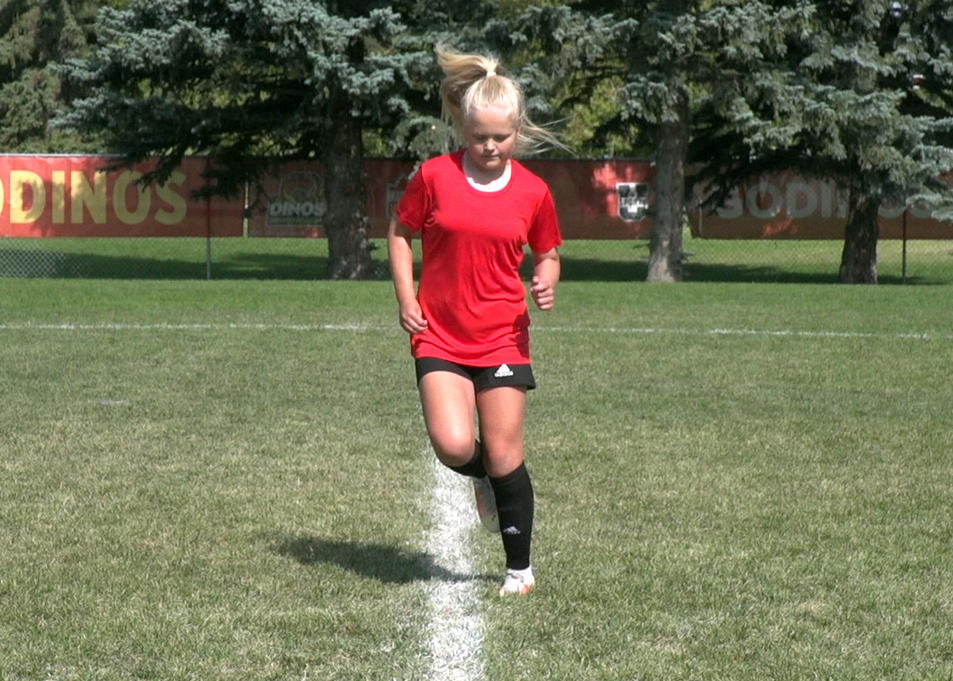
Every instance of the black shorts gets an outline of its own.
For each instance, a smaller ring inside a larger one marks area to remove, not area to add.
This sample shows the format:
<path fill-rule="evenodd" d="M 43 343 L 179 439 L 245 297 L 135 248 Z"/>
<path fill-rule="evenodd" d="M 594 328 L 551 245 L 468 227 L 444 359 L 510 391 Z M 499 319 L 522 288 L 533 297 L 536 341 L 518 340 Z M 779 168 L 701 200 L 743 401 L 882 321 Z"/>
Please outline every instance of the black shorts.
<path fill-rule="evenodd" d="M 531 364 L 506 364 L 483 367 L 459 364 L 443 359 L 424 357 L 415 360 L 416 375 L 418 384 L 425 374 L 435 371 L 447 371 L 465 377 L 472 381 L 476 392 L 495 387 L 508 386 L 519 386 L 531 390 L 536 387 Z"/>

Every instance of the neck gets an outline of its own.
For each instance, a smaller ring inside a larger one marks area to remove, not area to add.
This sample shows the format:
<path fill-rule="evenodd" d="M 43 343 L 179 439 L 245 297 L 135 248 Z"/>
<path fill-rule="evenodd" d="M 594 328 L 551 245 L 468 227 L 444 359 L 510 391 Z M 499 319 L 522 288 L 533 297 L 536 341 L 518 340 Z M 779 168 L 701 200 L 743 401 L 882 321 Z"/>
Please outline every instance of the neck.
<path fill-rule="evenodd" d="M 507 183 L 511 172 L 511 165 L 509 159 L 499 170 L 493 171 L 488 171 L 480 167 L 470 158 L 469 154 L 465 152 L 463 158 L 463 170 L 469 182 L 477 188 L 491 190 L 499 188 Z"/>

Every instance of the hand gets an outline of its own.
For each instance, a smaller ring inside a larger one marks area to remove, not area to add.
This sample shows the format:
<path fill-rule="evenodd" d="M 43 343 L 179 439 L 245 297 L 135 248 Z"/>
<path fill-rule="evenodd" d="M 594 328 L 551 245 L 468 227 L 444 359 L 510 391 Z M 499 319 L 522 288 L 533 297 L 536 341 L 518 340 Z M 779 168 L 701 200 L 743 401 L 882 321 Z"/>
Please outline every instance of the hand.
<path fill-rule="evenodd" d="M 549 310 L 554 307 L 555 299 L 555 290 L 553 285 L 547 282 L 541 280 L 539 276 L 533 276 L 530 291 L 535 303 L 540 310 Z"/>
<path fill-rule="evenodd" d="M 415 299 L 408 303 L 399 306 L 399 320 L 401 327 L 411 335 L 423 332 L 428 326 L 428 322 L 423 316 L 419 303 Z"/>

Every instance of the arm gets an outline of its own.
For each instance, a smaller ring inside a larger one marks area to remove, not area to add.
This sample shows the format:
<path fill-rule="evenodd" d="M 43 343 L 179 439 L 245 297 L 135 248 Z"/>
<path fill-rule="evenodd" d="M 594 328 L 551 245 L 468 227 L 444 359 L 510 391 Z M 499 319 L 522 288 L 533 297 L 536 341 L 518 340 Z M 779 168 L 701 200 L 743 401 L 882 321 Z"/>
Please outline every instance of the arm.
<path fill-rule="evenodd" d="M 557 249 L 553 248 L 544 252 L 534 252 L 534 273 L 530 290 L 534 301 L 540 310 L 551 310 L 555 303 L 555 288 L 560 278 L 560 262 Z"/>
<path fill-rule="evenodd" d="M 411 244 L 412 232 L 393 218 L 389 226 L 387 239 L 390 267 L 396 296 L 399 307 L 399 321 L 402 328 L 410 334 L 420 333 L 427 328 L 427 321 L 423 318 L 419 304 L 417 300 L 413 276 L 413 253 Z"/>

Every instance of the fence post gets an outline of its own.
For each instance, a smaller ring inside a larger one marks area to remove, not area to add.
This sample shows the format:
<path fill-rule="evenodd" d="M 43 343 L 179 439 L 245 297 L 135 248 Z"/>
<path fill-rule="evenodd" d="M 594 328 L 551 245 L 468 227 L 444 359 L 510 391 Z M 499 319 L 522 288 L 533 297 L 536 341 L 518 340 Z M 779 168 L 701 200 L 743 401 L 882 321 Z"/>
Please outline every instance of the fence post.
<path fill-rule="evenodd" d="M 212 263 L 211 229 L 211 198 L 207 190 L 206 192 L 206 277 L 207 281 L 212 280 L 212 271 L 211 267 Z M 207 185 L 208 181 L 208 171 L 210 164 L 210 160 L 206 156 L 206 171 L 205 175 L 206 189 L 208 189 Z"/>
<path fill-rule="evenodd" d="M 905 206 L 902 218 L 902 283 L 905 284 L 907 280 L 907 221 L 908 207 Z"/>

